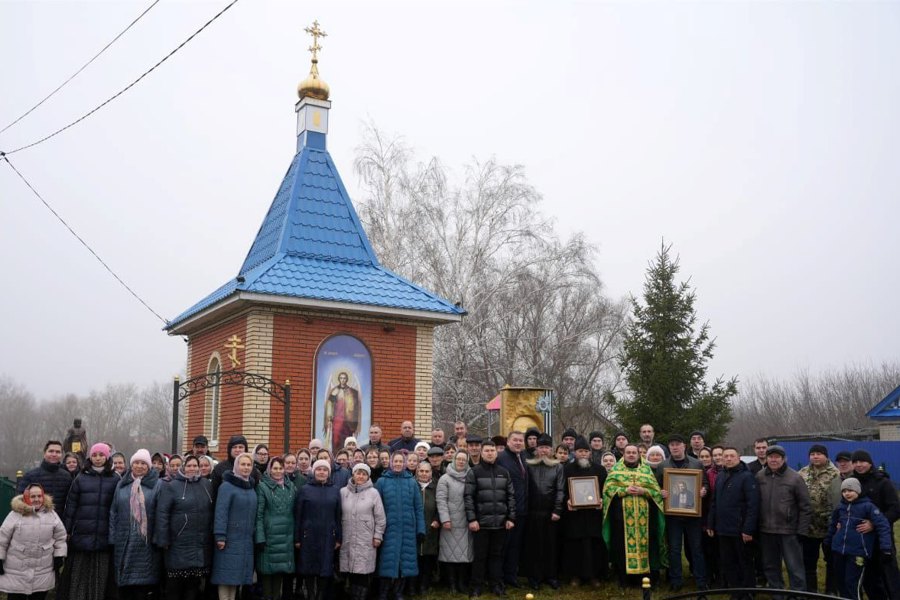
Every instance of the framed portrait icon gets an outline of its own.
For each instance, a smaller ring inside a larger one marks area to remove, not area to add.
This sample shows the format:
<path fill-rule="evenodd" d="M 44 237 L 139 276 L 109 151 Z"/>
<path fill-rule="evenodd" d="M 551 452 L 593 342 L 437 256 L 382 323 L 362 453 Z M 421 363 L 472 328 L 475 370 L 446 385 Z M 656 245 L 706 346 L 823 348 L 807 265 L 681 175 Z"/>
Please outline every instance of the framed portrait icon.
<path fill-rule="evenodd" d="M 584 477 L 573 477 L 568 480 L 568 485 L 569 499 L 574 509 L 587 509 L 591 508 L 595 509 L 600 507 L 602 499 L 600 493 L 598 478 L 595 476 L 588 476 Z"/>
<path fill-rule="evenodd" d="M 700 517 L 702 512 L 701 498 L 702 480 L 702 471 L 697 469 L 676 469 L 666 468 L 664 472 L 663 488 L 669 492 L 665 500 L 664 511 L 667 515 L 679 516 Z"/>

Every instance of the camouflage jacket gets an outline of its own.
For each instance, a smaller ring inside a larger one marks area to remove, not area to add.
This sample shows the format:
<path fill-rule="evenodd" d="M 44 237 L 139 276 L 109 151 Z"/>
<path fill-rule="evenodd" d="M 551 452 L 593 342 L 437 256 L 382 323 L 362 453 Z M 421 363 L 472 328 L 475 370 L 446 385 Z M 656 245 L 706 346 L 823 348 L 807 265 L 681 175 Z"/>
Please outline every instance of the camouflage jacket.
<path fill-rule="evenodd" d="M 838 469 L 829 461 L 822 467 L 805 466 L 798 472 L 807 485 L 809 492 L 812 514 L 808 536 L 815 538 L 826 538 L 832 514 L 839 501 L 840 495 L 841 478 Z"/>

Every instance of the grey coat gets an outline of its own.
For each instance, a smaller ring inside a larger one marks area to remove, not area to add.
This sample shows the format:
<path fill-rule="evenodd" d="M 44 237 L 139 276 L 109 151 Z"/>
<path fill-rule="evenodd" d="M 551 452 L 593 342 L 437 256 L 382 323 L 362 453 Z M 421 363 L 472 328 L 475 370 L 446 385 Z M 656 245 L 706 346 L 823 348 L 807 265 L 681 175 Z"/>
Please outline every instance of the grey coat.
<path fill-rule="evenodd" d="M 339 564 L 339 572 L 358 574 L 372 574 L 376 568 L 377 551 L 373 544 L 373 539 L 382 540 L 387 522 L 380 494 L 374 487 L 371 481 L 358 485 L 351 481 L 340 490 L 342 513 L 343 542 L 340 549 Z"/>
<path fill-rule="evenodd" d="M 807 485 L 799 474 L 785 464 L 777 471 L 771 471 L 767 466 L 756 475 L 760 496 L 758 525 L 760 533 L 788 535 L 793 534 L 807 535 L 812 517 L 812 510 Z"/>
<path fill-rule="evenodd" d="M 452 526 L 449 530 L 442 527 L 440 534 L 438 561 L 452 563 L 468 563 L 473 561 L 473 550 L 472 535 L 468 528 L 464 502 L 465 481 L 469 466 L 462 472 L 458 472 L 452 463 L 447 465 L 446 473 L 440 477 L 437 484 L 436 499 L 439 518 L 442 524 L 449 522 Z"/>

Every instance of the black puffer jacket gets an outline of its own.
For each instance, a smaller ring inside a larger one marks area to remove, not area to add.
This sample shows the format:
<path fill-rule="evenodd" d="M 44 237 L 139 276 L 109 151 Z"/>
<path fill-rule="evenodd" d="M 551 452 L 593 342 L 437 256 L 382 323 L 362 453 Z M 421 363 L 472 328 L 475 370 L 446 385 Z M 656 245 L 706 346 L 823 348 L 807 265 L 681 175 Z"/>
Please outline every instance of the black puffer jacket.
<path fill-rule="evenodd" d="M 487 463 L 483 460 L 478 464 L 472 467 L 466 477 L 464 500 L 467 520 L 469 523 L 477 521 L 482 529 L 499 529 L 504 527 L 506 520 L 515 521 L 516 515 L 516 504 L 513 483 L 508 471 L 495 463 Z"/>
<path fill-rule="evenodd" d="M 111 464 L 109 460 L 103 470 L 99 472 L 94 470 L 88 460 L 87 466 L 82 469 L 72 483 L 65 505 L 64 522 L 70 538 L 68 542 L 69 550 L 88 552 L 104 550 L 108 548 L 109 528 L 109 515 L 116 488 L 120 478 L 111 468 Z"/>
<path fill-rule="evenodd" d="M 22 494 L 28 485 L 40 484 L 46 493 L 52 496 L 55 510 L 60 517 L 64 517 L 64 509 L 68 493 L 73 481 L 71 474 L 59 463 L 52 464 L 43 459 L 40 466 L 27 472 L 19 482 L 17 488 L 17 493 Z"/>
<path fill-rule="evenodd" d="M 546 515 L 552 512 L 561 516 L 564 496 L 564 468 L 556 459 L 543 459 L 535 458 L 527 461 L 530 474 L 529 483 L 529 508 L 531 512 Z"/>
<path fill-rule="evenodd" d="M 900 519 L 900 500 L 890 479 L 875 468 L 871 468 L 866 474 L 853 473 L 853 477 L 857 478 L 862 488 L 862 494 L 868 497 L 885 516 L 891 524 Z"/>
<path fill-rule="evenodd" d="M 201 477 L 190 479 L 179 471 L 171 481 L 162 483 L 158 496 L 156 510 L 156 522 L 154 532 L 154 544 L 165 549 L 165 565 L 167 570 L 206 568 L 211 567 L 213 504 L 212 485 L 210 481 Z"/>

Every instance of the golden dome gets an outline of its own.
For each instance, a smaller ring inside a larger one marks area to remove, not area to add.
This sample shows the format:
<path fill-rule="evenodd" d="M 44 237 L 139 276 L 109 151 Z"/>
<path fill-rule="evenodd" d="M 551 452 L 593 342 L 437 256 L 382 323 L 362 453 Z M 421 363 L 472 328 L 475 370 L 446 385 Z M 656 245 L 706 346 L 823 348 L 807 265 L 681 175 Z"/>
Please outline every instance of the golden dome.
<path fill-rule="evenodd" d="M 298 86 L 298 95 L 300 99 L 309 97 L 320 100 L 327 101 L 330 93 L 330 89 L 327 83 L 319 77 L 317 65 L 317 58 L 313 58 L 310 72 L 307 78 L 300 82 Z"/>

